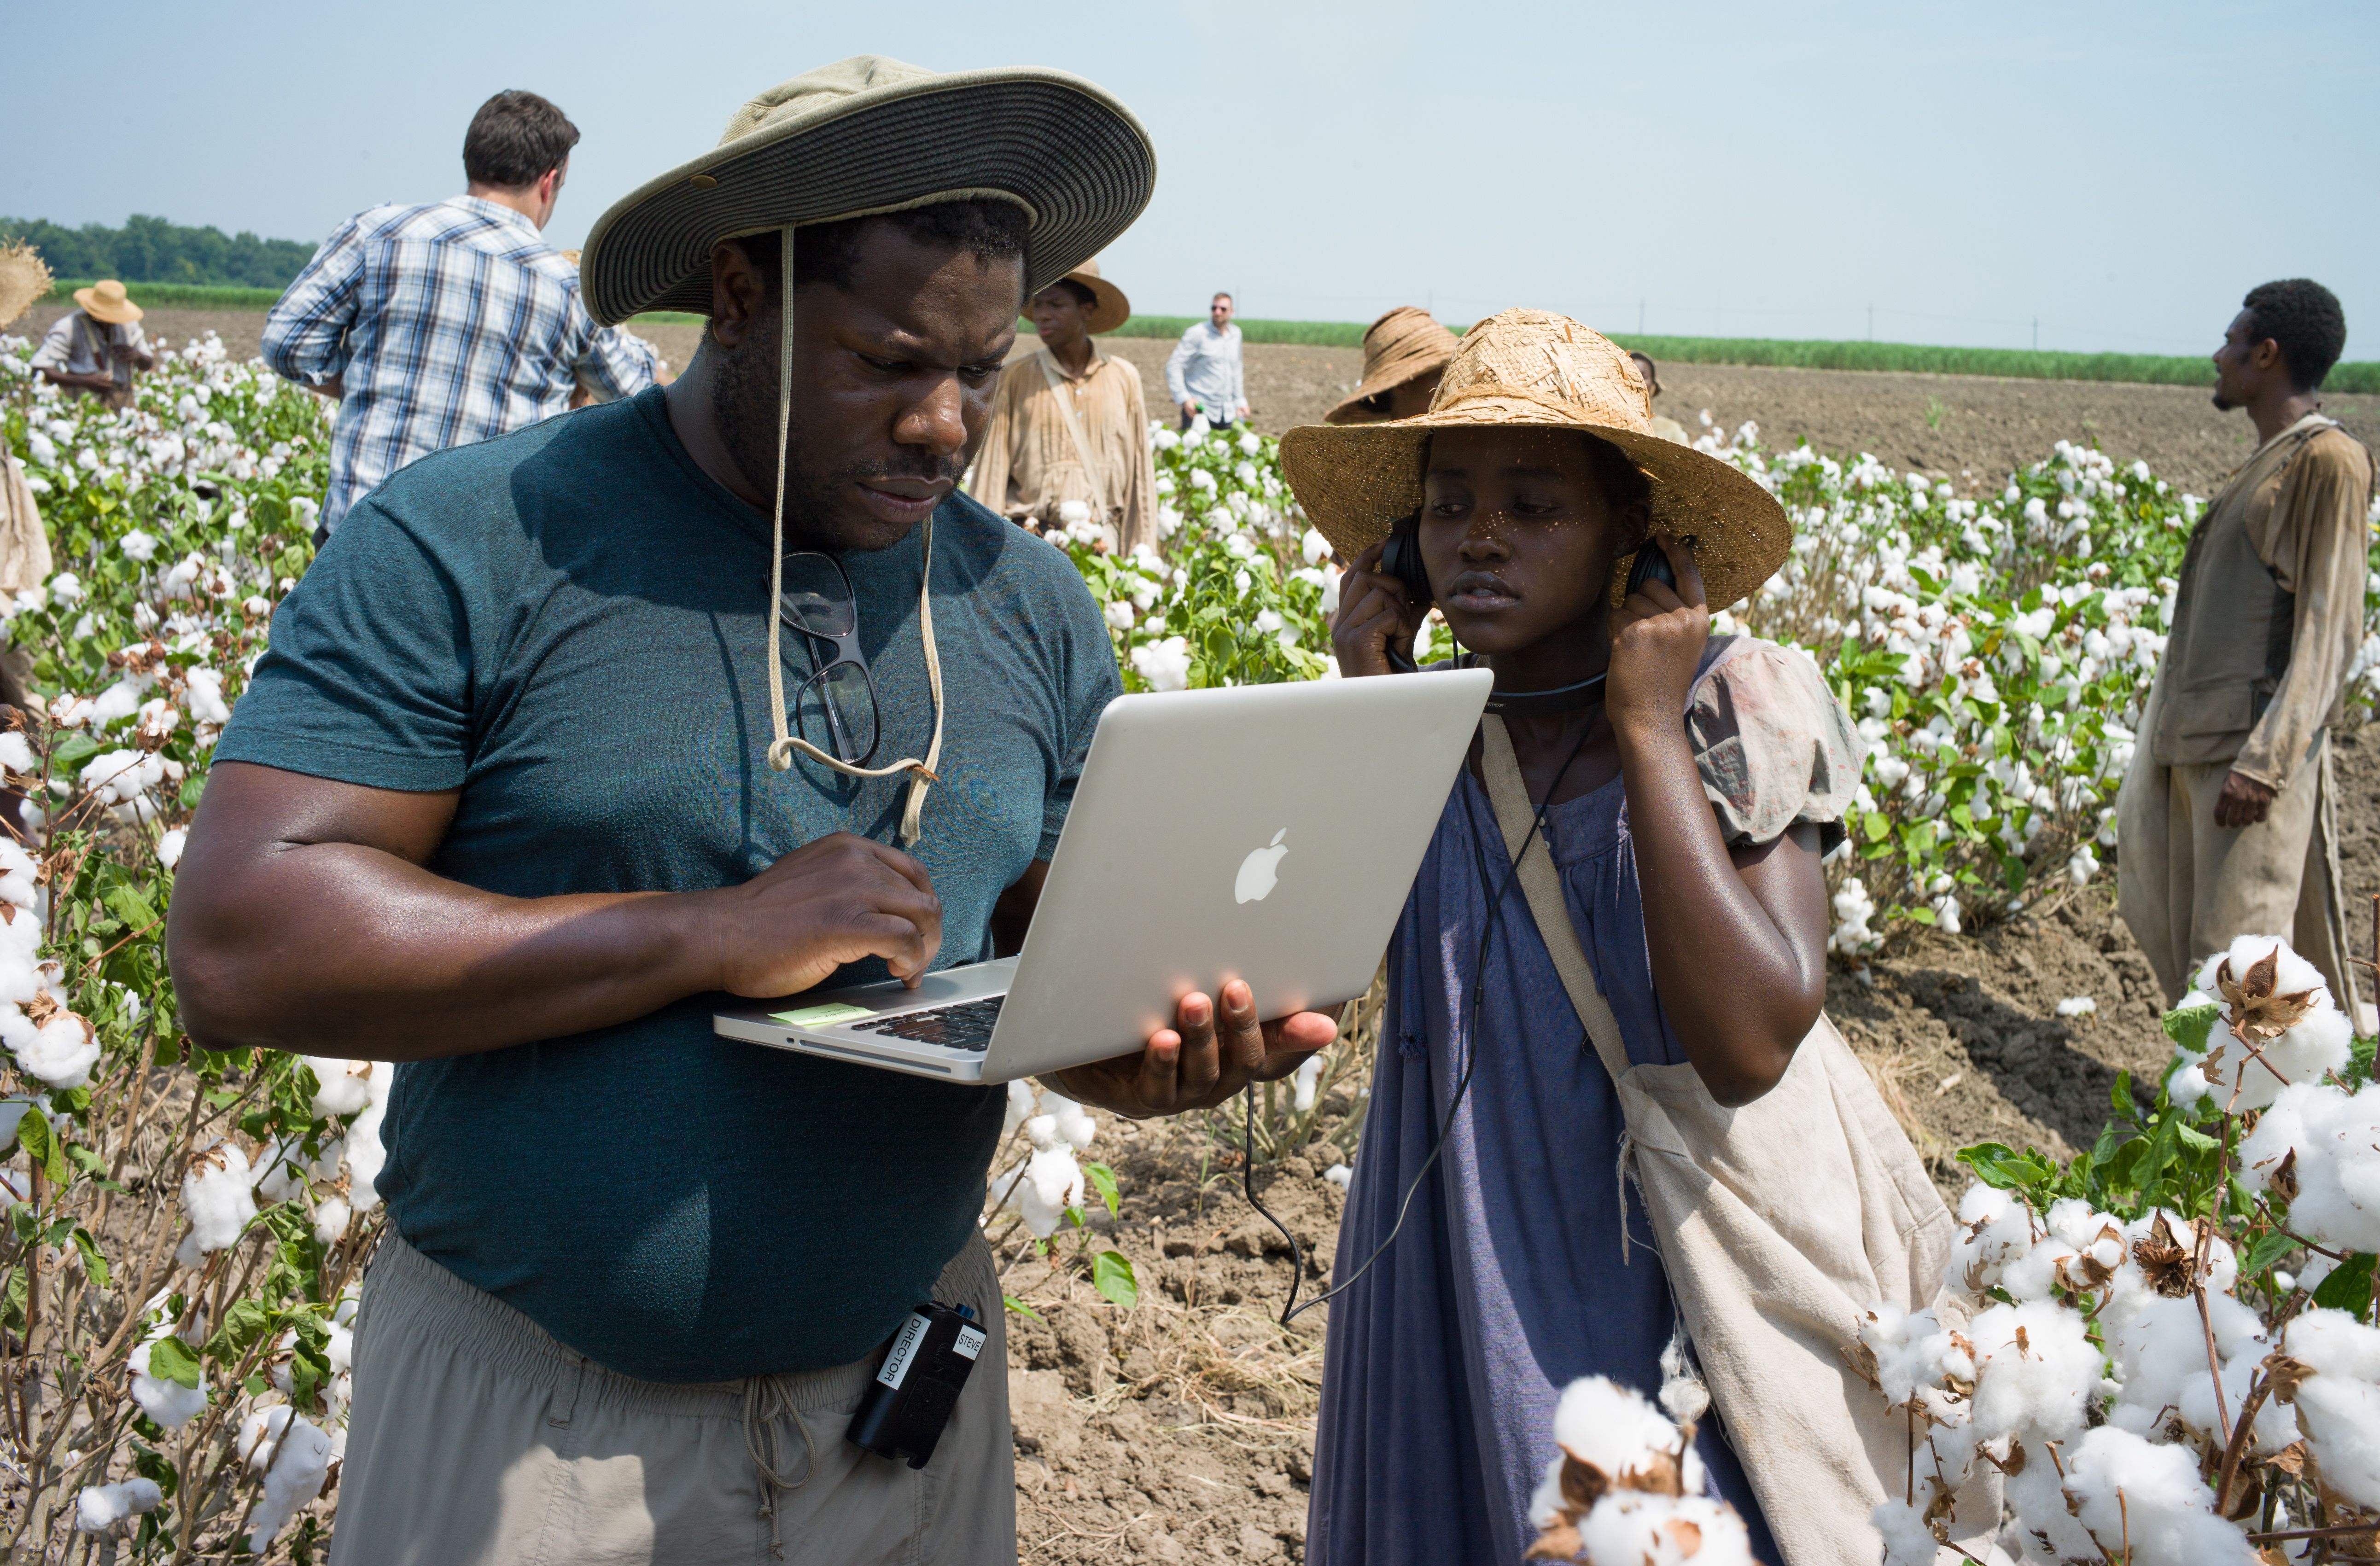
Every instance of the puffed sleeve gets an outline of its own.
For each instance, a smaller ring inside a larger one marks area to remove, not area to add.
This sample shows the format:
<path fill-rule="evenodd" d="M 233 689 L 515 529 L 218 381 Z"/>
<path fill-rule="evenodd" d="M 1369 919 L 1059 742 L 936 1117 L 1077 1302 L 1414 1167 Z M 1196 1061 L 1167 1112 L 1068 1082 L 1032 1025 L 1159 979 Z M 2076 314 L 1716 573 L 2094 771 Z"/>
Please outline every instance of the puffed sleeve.
<path fill-rule="evenodd" d="M 1843 821 L 1860 785 L 1864 745 L 1843 706 L 1828 688 L 1814 661 L 1801 650 L 1747 637 L 1738 648 L 1718 661 L 1698 682 L 1685 723 L 1707 796 L 1730 845 L 1771 842 L 1798 821 L 1819 825 L 1822 847 L 1829 852 L 1846 837 Z"/>

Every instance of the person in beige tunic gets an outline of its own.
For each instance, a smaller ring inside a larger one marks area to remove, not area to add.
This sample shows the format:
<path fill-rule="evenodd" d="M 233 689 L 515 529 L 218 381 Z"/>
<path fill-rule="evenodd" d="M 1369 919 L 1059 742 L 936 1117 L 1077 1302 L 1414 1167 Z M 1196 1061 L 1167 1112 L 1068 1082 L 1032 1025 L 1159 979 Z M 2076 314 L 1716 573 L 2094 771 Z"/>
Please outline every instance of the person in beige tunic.
<path fill-rule="evenodd" d="M 2327 288 L 2293 279 L 2252 290 L 2216 353 L 2216 407 L 2246 410 L 2261 443 L 2199 521 L 2185 553 L 2168 645 L 2119 801 L 2119 906 L 2169 999 L 2180 1000 L 2198 962 L 2244 934 L 2280 934 L 2320 969 L 2343 1010 L 2360 1017 L 2355 969 L 2350 965 L 2327 729 L 2342 717 L 2345 686 L 2363 633 L 2367 513 L 2374 474 L 2373 454 L 2320 412 L 2319 385 L 2345 346 L 2344 313 Z"/>
<path fill-rule="evenodd" d="M 1092 334 L 1119 327 L 1131 314 L 1126 296 L 1089 261 L 1036 295 L 1027 307 L 1040 338 L 1039 349 L 1007 364 L 966 488 L 984 505 L 1036 530 L 1068 523 L 1061 508 L 1078 502 L 1108 549 L 1125 552 L 1156 540 L 1156 492 L 1150 433 L 1139 372 L 1131 363 L 1101 352 Z"/>

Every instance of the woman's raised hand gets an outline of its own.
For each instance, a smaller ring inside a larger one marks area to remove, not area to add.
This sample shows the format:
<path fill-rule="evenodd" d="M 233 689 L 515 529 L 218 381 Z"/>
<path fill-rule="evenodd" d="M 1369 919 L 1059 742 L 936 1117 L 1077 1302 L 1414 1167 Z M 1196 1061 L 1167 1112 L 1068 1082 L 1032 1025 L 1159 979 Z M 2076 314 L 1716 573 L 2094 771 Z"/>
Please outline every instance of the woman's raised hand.
<path fill-rule="evenodd" d="M 1364 550 L 1341 578 L 1338 609 L 1331 626 L 1333 649 L 1342 676 L 1350 677 L 1390 673 L 1387 653 L 1391 645 L 1409 657 L 1414 638 L 1427 606 L 1414 607 L 1402 581 L 1377 569 L 1386 540 Z"/>
<path fill-rule="evenodd" d="M 1625 736 L 1632 728 L 1650 724 L 1682 731 L 1682 718 L 1711 627 L 1704 585 L 1690 548 L 1669 535 L 1654 535 L 1652 541 L 1664 550 L 1677 577 L 1676 586 L 1651 579 L 1628 597 L 1611 619 L 1609 670 L 1606 699 L 1606 713 L 1615 734 Z"/>

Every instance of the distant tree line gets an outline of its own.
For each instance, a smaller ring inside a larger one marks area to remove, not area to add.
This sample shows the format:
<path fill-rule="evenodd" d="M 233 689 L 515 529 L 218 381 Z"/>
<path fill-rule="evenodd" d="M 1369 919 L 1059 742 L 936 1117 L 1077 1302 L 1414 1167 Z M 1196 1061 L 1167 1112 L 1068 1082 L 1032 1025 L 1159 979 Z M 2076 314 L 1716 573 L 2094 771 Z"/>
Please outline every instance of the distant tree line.
<path fill-rule="evenodd" d="M 75 229 L 40 219 L 0 218 L 0 242 L 20 238 L 35 246 L 55 276 L 64 279 L 115 278 L 128 282 L 282 288 L 293 280 L 315 250 L 310 242 L 262 238 L 249 231 L 228 237 L 217 228 L 178 225 L 155 216 L 135 214 L 119 229 L 92 223 Z"/>

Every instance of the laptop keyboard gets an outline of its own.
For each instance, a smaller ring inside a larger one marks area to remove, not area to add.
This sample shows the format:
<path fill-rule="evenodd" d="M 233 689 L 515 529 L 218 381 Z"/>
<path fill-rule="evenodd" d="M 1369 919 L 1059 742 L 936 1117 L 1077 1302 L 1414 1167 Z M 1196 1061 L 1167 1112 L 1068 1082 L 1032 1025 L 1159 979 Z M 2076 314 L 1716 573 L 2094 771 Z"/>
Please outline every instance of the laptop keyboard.
<path fill-rule="evenodd" d="M 1004 995 L 929 1010 L 892 1014 L 849 1025 L 850 1032 L 868 1033 L 975 1052 L 984 1051 L 993 1032 Z"/>

